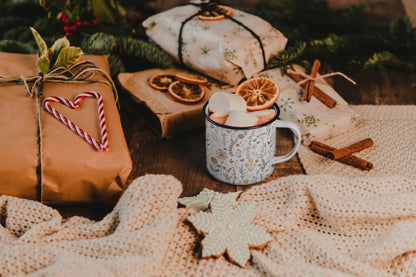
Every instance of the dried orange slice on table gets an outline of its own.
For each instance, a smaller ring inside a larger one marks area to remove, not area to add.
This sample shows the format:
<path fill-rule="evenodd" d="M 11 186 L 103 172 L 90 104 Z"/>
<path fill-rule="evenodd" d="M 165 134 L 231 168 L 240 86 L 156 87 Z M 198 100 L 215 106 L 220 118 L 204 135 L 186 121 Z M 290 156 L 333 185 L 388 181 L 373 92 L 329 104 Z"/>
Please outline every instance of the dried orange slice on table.
<path fill-rule="evenodd" d="M 236 94 L 243 97 L 247 104 L 247 111 L 252 111 L 263 110 L 268 108 L 272 106 L 280 96 L 280 88 L 278 84 L 274 81 L 269 79 L 260 77 L 247 80 L 240 84 L 237 89 Z"/>
<path fill-rule="evenodd" d="M 178 101 L 187 104 L 191 104 L 196 103 L 200 101 L 204 98 L 205 94 L 204 88 L 201 85 L 197 84 L 186 83 L 181 81 L 175 81 L 169 86 L 168 91 L 169 95 Z"/>
<path fill-rule="evenodd" d="M 222 14 L 225 14 L 229 16 L 232 16 L 232 10 L 229 8 L 225 6 L 220 5 L 217 5 L 213 6 L 211 11 L 205 11 L 201 13 L 201 14 L 197 16 L 199 19 L 207 21 L 212 21 L 221 20 L 225 18 L 226 17 Z M 200 8 L 199 10 L 196 12 L 200 12 Z"/>
<path fill-rule="evenodd" d="M 208 79 L 202 76 L 196 74 L 182 73 L 177 73 L 175 76 L 177 80 L 179 80 L 187 83 L 203 85 L 208 84 Z"/>
<path fill-rule="evenodd" d="M 164 91 L 168 89 L 169 85 L 175 81 L 176 81 L 176 77 L 174 76 L 176 75 L 160 73 L 162 74 L 157 74 L 152 77 L 149 81 L 149 85 L 153 88 L 159 90 Z"/>

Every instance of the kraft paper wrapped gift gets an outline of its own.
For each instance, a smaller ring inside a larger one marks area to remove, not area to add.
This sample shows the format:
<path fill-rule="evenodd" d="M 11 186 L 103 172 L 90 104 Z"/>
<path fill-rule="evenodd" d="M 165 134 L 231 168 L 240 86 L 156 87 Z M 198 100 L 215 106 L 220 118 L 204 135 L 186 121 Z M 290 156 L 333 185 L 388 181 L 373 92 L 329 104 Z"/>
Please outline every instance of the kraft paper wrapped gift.
<path fill-rule="evenodd" d="M 43 97 L 60 96 L 72 101 L 77 94 L 87 91 L 94 91 L 100 93 L 103 98 L 109 145 L 109 151 L 98 151 L 41 107 L 40 111 L 41 129 L 38 133 L 38 123 L 36 99 L 28 95 L 23 83 L 11 84 L 0 84 L 0 194 L 15 196 L 41 201 L 48 204 L 61 204 L 94 202 L 113 203 L 121 194 L 132 167 L 131 160 L 124 136 L 117 107 L 111 87 L 103 83 L 73 84 L 44 82 L 42 92 Z M 97 111 L 97 100 L 93 98 L 84 98 L 78 109 L 72 110 L 59 103 L 51 104 L 56 110 L 83 129 L 99 142 L 100 132 Z M 0 76 L 16 77 L 23 76 L 33 76 L 37 74 L 36 61 L 36 55 L 4 53 L 0 53 Z M 93 62 L 97 67 L 109 72 L 108 62 L 105 56 L 84 56 L 80 59 Z M 94 76 L 95 80 L 105 81 L 98 76 Z"/>
<path fill-rule="evenodd" d="M 151 77 L 157 74 L 163 73 L 167 74 L 188 73 L 196 73 L 182 68 L 175 67 L 168 69 L 162 69 L 156 68 L 133 73 L 121 73 L 117 76 L 123 89 L 129 92 L 134 100 L 145 105 L 150 111 L 150 116 L 147 117 L 156 131 L 164 138 L 172 138 L 181 133 L 188 130 L 199 128 L 204 126 L 204 119 L 202 111 L 202 107 L 212 94 L 218 91 L 223 91 L 230 92 L 234 91 L 235 87 L 223 84 L 209 78 L 209 85 L 204 85 L 205 97 L 200 102 L 193 104 L 184 104 L 176 101 L 165 92 L 155 90 L 148 84 Z"/>
<path fill-rule="evenodd" d="M 280 119 L 292 121 L 297 124 L 300 128 L 302 136 L 302 143 L 307 145 L 313 140 L 324 141 L 327 139 L 340 135 L 353 129 L 358 121 L 359 115 L 352 110 L 344 99 L 326 82 L 318 76 L 318 80 L 315 85 L 337 102 L 336 106 L 331 109 L 314 97 L 308 102 L 302 100 L 303 96 L 304 90 L 300 85 L 295 86 L 296 82 L 292 80 L 289 76 L 283 75 L 280 69 L 270 69 L 255 75 L 255 77 L 262 77 L 275 80 L 280 85 L 281 93 L 277 102 L 280 108 Z"/>
<path fill-rule="evenodd" d="M 185 65 L 197 71 L 228 84 L 236 85 L 244 78 L 249 78 L 265 68 L 262 52 L 259 42 L 247 29 L 227 18 L 215 21 L 206 21 L 194 17 L 186 23 L 182 23 L 197 12 L 198 7 L 190 4 L 173 8 L 150 17 L 143 22 L 146 32 L 150 39 L 179 61 L 179 37 L 180 29 L 183 24 L 181 53 Z M 232 18 L 246 26 L 259 37 L 263 45 L 266 63 L 271 57 L 284 49 L 287 41 L 283 34 L 274 28 L 267 22 L 260 18 L 230 7 L 233 13 Z"/>

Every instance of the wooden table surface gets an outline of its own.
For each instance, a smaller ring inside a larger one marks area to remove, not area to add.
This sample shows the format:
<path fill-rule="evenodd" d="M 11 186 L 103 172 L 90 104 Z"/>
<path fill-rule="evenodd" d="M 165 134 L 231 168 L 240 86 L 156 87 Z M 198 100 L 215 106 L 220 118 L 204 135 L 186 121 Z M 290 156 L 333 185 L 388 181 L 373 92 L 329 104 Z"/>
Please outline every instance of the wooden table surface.
<path fill-rule="evenodd" d="M 159 134 L 155 133 L 143 115 L 144 108 L 131 99 L 127 92 L 120 91 L 121 106 L 120 114 L 126 139 L 133 163 L 133 169 L 126 184 L 130 184 L 135 179 L 146 174 L 169 174 L 177 178 L 183 185 L 182 196 L 193 196 L 205 187 L 222 192 L 246 189 L 247 187 L 230 186 L 217 181 L 210 176 L 205 167 L 205 144 L 203 128 L 190 131 L 172 139 L 168 140 L 160 138 Z M 375 74 L 369 73 L 356 73 L 351 76 L 357 83 L 357 87 L 339 78 L 332 79 L 333 86 L 348 103 L 353 104 L 399 105 L 416 104 L 416 73 L 398 72 L 379 72 Z M 104 207 L 98 204 L 94 205 L 72 206 L 60 206 L 56 207 L 64 217 L 76 215 L 85 216 L 92 219 L 99 220 L 113 208 L 111 207 Z M 285 176 L 305 173 L 297 155 L 289 161 L 276 165 L 272 175 L 263 182 Z M 276 154 L 281 155 L 289 152 L 293 146 L 292 135 L 287 129 L 278 130 L 278 140 Z"/>

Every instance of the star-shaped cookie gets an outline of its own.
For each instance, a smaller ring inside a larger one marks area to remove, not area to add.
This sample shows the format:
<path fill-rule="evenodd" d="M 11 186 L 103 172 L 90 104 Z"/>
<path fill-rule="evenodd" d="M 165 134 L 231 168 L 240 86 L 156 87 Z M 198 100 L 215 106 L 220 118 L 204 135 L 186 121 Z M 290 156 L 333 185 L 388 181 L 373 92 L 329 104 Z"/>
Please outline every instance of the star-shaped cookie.
<path fill-rule="evenodd" d="M 210 212 L 200 212 L 194 215 L 189 216 L 188 219 L 198 231 L 200 231 L 206 235 L 202 242 L 202 257 L 218 257 L 227 252 L 229 259 L 242 267 L 245 266 L 250 257 L 250 247 L 254 247 L 258 248 L 266 245 L 272 238 L 262 227 L 252 224 L 256 214 L 255 208 L 254 204 L 243 202 L 235 205 L 220 193 L 214 196 L 210 204 Z"/>
<path fill-rule="evenodd" d="M 196 210 L 200 210 L 204 211 L 208 209 L 210 203 L 214 196 L 220 194 L 220 193 L 206 188 L 204 188 L 197 196 L 180 198 L 179 197 L 178 202 L 186 206 L 186 208 L 190 208 Z M 236 191 L 238 192 L 221 193 L 222 196 L 235 204 L 237 204 L 236 200 L 239 195 L 240 195 L 242 191 Z"/>

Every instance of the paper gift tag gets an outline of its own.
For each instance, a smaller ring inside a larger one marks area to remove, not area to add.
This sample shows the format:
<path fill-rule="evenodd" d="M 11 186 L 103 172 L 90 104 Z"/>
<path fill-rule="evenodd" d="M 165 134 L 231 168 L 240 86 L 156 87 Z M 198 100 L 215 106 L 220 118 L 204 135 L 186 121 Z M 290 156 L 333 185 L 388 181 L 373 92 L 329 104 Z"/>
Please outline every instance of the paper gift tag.
<path fill-rule="evenodd" d="M 281 69 L 271 69 L 257 74 L 255 76 L 273 79 L 278 83 L 281 89 L 281 93 L 277 103 L 280 108 L 280 119 L 287 120 L 297 123 L 301 129 L 302 137 L 302 143 L 308 145 L 313 140 L 325 140 L 343 133 L 354 128 L 359 116 L 351 109 L 346 101 L 328 84 L 320 82 L 316 82 L 316 86 L 338 102 L 335 107 L 331 109 L 318 100 L 313 96 L 310 102 L 302 101 L 304 90 L 301 86 L 290 87 L 296 84 L 288 75 L 282 75 Z"/>

